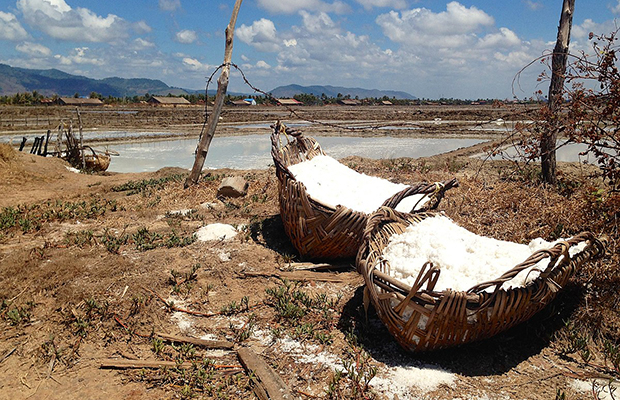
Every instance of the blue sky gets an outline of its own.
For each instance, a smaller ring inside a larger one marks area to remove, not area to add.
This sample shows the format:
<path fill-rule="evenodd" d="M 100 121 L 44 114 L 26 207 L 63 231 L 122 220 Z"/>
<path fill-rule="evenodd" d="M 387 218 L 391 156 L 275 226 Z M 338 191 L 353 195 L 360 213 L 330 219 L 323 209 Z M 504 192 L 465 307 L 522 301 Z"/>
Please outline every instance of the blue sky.
<path fill-rule="evenodd" d="M 519 88 L 512 84 L 515 74 L 531 61 L 554 48 L 562 1 L 526 0 L 498 1 L 494 0 L 427 1 L 421 0 L 244 0 L 238 17 L 232 61 L 241 67 L 254 86 L 267 90 L 286 84 L 347 86 L 374 89 L 402 90 L 422 98 L 494 98 L 531 97 L 537 88 L 536 77 L 544 68 L 536 63 L 522 74 Z M 56 68 L 66 72 L 96 78 L 117 76 L 126 78 L 141 77 L 159 79 L 172 86 L 203 90 L 207 78 L 223 60 L 224 32 L 234 4 L 234 0 L 79 0 L 3 0 L 0 4 L 0 62 L 17 67 L 41 69 Z M 615 30 L 620 11 L 620 0 L 576 0 L 570 51 L 589 50 L 588 33 L 608 33 Z M 229 90 L 251 92 L 236 73 L 231 78 Z"/>

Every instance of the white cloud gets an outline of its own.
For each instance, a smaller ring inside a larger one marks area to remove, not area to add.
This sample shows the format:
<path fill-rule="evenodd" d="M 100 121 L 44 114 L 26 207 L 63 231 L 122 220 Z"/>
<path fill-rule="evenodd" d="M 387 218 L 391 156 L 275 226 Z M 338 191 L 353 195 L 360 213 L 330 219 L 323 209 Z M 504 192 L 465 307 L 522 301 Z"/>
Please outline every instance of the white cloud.
<path fill-rule="evenodd" d="M 29 25 L 38 29 L 56 39 L 78 41 L 101 42 L 112 42 L 127 37 L 131 25 L 123 19 L 110 13 L 105 17 L 98 16 L 88 9 L 79 7 L 73 9 L 63 0 L 18 0 L 17 5 Z M 149 26 L 142 22 L 137 25 L 142 29 Z"/>
<path fill-rule="evenodd" d="M 582 23 L 577 25 L 573 25 L 571 32 L 571 45 L 574 39 L 587 39 L 591 31 L 596 35 L 607 34 L 616 30 L 617 28 L 615 21 L 610 20 L 602 23 L 598 23 L 590 19 L 585 19 Z"/>
<path fill-rule="evenodd" d="M 321 0 L 296 0 L 292 1 L 274 0 L 257 0 L 260 7 L 272 13 L 279 14 L 292 14 L 302 10 L 306 10 L 318 12 L 331 12 L 339 14 L 343 14 L 351 12 L 351 7 L 342 1 L 337 0 L 332 3 L 328 3 Z"/>
<path fill-rule="evenodd" d="M 66 56 L 59 55 L 55 55 L 54 58 L 58 59 L 62 65 L 83 64 L 87 64 L 101 66 L 105 64 L 103 60 L 97 57 L 90 54 L 90 49 L 87 47 L 78 47 L 80 48 L 75 48 Z"/>
<path fill-rule="evenodd" d="M 297 40 L 293 38 L 294 39 L 284 40 L 283 39 L 283 44 L 287 47 L 297 46 Z"/>
<path fill-rule="evenodd" d="M 616 5 L 611 8 L 613 9 L 611 9 L 614 14 L 620 14 L 620 0 L 618 0 L 617 4 Z"/>
<path fill-rule="evenodd" d="M 161 10 L 168 11 L 175 11 L 175 10 L 180 8 L 181 4 L 180 0 L 159 0 L 159 7 Z"/>
<path fill-rule="evenodd" d="M 407 2 L 404 0 L 355 0 L 360 4 L 367 10 L 371 9 L 374 7 L 379 7 L 401 9 L 405 8 L 407 6 Z"/>
<path fill-rule="evenodd" d="M 376 22 L 382 28 L 385 35 L 395 42 L 417 45 L 451 47 L 465 46 L 474 40 L 472 34 L 483 27 L 493 25 L 495 19 L 483 11 L 473 6 L 468 8 L 457 2 L 447 3 L 446 11 L 436 13 L 424 8 L 418 8 L 404 11 L 400 13 L 393 11 L 378 16 Z"/>
<path fill-rule="evenodd" d="M 535 1 L 531 0 L 525 0 L 525 3 L 528 8 L 533 11 L 537 11 L 545 7 L 543 3 Z"/>
<path fill-rule="evenodd" d="M 133 26 L 134 30 L 139 34 L 149 33 L 153 30 L 152 29 L 144 20 L 136 22 Z"/>
<path fill-rule="evenodd" d="M 189 44 L 195 42 L 197 39 L 197 35 L 195 31 L 191 30 L 182 30 L 178 32 L 177 32 L 174 39 L 177 42 L 185 44 Z"/>
<path fill-rule="evenodd" d="M 205 64 L 194 58 L 190 57 L 184 57 L 182 60 L 183 65 L 189 70 L 192 71 L 196 71 L 205 72 L 210 71 L 214 67 L 208 64 Z"/>
<path fill-rule="evenodd" d="M 305 11 L 300 11 L 300 15 L 302 16 L 303 27 L 310 33 L 323 34 L 334 34 L 340 32 L 339 28 L 334 22 L 326 13 L 322 12 L 315 14 L 311 14 Z"/>
<path fill-rule="evenodd" d="M 137 38 L 133 40 L 133 42 L 134 48 L 138 50 L 149 48 L 154 48 L 155 44 L 151 41 L 140 38 Z"/>
<path fill-rule="evenodd" d="M 270 69 L 271 67 L 268 63 L 262 60 L 261 60 L 256 63 L 256 67 L 262 69 Z"/>
<path fill-rule="evenodd" d="M 16 50 L 28 55 L 35 57 L 46 57 L 51 54 L 51 50 L 45 46 L 36 43 L 28 42 L 24 42 L 16 46 Z"/>
<path fill-rule="evenodd" d="M 29 36 L 14 14 L 4 12 L 0 11 L 0 39 L 8 40 L 13 41 L 18 41 L 26 39 Z"/>
<path fill-rule="evenodd" d="M 478 47 L 491 48 L 499 48 L 497 47 L 506 48 L 519 46 L 523 43 L 519 38 L 514 32 L 507 28 L 502 27 L 499 32 L 489 34 L 480 39 L 478 43 Z"/>
<path fill-rule="evenodd" d="M 271 52 L 275 52 L 279 50 L 282 41 L 278 39 L 276 29 L 274 23 L 270 20 L 264 18 L 253 22 L 252 26 L 247 26 L 244 24 L 240 27 L 236 29 L 236 35 L 241 41 L 254 47 L 260 51 Z"/>

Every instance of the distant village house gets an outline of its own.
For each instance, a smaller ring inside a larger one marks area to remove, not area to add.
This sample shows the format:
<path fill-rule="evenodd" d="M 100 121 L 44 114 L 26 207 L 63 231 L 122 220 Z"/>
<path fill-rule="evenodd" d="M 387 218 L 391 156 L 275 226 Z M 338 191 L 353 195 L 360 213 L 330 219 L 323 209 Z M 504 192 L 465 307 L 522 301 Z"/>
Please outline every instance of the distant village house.
<path fill-rule="evenodd" d="M 104 104 L 100 99 L 94 98 L 85 98 L 63 97 L 59 97 L 58 101 L 60 105 L 71 106 L 103 106 Z"/>
<path fill-rule="evenodd" d="M 251 98 L 246 98 L 248 99 L 230 101 L 229 104 L 237 106 L 253 106 L 257 105 L 256 101 L 255 100 Z"/>
<path fill-rule="evenodd" d="M 172 107 L 181 106 L 187 106 L 191 104 L 188 100 L 182 97 L 168 97 L 152 96 L 148 101 L 149 104 L 156 106 Z"/>
<path fill-rule="evenodd" d="M 277 99 L 278 105 L 287 106 L 291 106 L 302 105 L 303 103 L 295 99 L 291 98 L 280 98 L 282 99 Z"/>
<path fill-rule="evenodd" d="M 338 101 L 339 104 L 344 105 L 353 106 L 357 106 L 361 104 L 362 103 L 358 100 L 352 99 L 342 99 Z"/>

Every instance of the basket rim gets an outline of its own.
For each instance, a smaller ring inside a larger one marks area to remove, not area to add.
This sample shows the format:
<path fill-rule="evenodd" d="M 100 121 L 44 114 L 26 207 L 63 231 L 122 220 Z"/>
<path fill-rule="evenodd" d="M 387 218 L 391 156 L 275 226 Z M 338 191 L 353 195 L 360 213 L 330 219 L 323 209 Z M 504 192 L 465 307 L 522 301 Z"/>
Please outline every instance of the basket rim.
<path fill-rule="evenodd" d="M 292 129 L 287 127 L 278 120 L 272 127 L 271 142 L 271 154 L 276 168 L 277 176 L 283 184 L 286 179 L 296 182 L 301 185 L 305 194 L 309 201 L 323 208 L 328 212 L 335 212 L 342 207 L 354 213 L 368 217 L 378 210 L 368 213 L 356 210 L 341 204 L 337 205 L 328 204 L 314 197 L 309 194 L 306 187 L 302 181 L 297 180 L 288 167 L 296 164 L 287 164 L 281 156 L 283 149 L 290 147 L 292 143 L 299 143 L 306 147 L 303 141 L 307 141 L 312 144 L 313 149 L 318 150 L 320 155 L 327 155 L 323 150 L 319 143 L 315 138 L 303 135 L 301 131 Z M 454 178 L 443 182 L 423 183 L 418 183 L 414 185 L 410 185 L 406 184 L 406 188 L 387 198 L 380 208 L 386 206 L 394 209 L 402 199 L 417 194 L 423 194 L 431 198 L 436 198 L 435 204 L 429 206 L 432 210 L 437 207 L 441 199 L 447 190 L 458 186 L 458 180 Z M 281 147 L 281 135 L 283 134 L 287 137 L 288 142 L 285 146 Z M 289 135 L 295 138 L 295 141 L 288 140 Z M 318 156 L 314 155 L 308 160 Z M 416 213 L 423 210 L 415 210 Z"/>
<path fill-rule="evenodd" d="M 449 288 L 438 291 L 434 290 L 423 289 L 416 291 L 424 299 L 430 302 L 434 299 L 450 294 L 459 294 L 465 297 L 469 302 L 479 304 L 481 308 L 492 298 L 496 298 L 499 292 L 506 293 L 527 290 L 545 285 L 552 286 L 556 290 L 561 288 L 553 279 L 570 267 L 574 257 L 584 253 L 588 248 L 596 247 L 595 255 L 604 253 L 606 244 L 606 238 L 596 238 L 592 232 L 584 231 L 567 240 L 557 243 L 552 248 L 539 250 L 529 255 L 527 259 L 508 270 L 500 277 L 494 280 L 480 283 L 467 290 L 461 290 L 457 291 Z M 409 225 L 415 222 L 410 220 L 409 215 L 386 207 L 382 207 L 372 215 L 368 222 L 362 245 L 359 250 L 356 261 L 358 272 L 363 275 L 365 280 L 369 278 L 370 282 L 365 283 L 374 285 L 373 276 L 377 270 L 383 280 L 387 274 L 377 269 L 376 264 L 382 262 L 389 266 L 389 262 L 368 249 L 372 236 L 386 224 L 405 224 Z M 502 288 L 503 283 L 510 280 L 522 270 L 546 258 L 550 258 L 550 263 L 540 275 L 523 286 L 513 287 L 506 289 Z M 568 248 L 585 240 L 588 244 L 584 250 L 572 257 L 568 253 Z M 401 290 L 409 293 L 413 288 L 395 278 L 391 278 L 395 281 L 399 282 Z M 446 215 L 442 213 L 424 213 L 417 215 L 425 218 L 437 215 Z M 369 266 L 368 262 L 371 255 L 376 257 L 374 264 Z M 565 259 L 558 263 L 558 257 L 565 254 Z M 484 290 L 495 285 L 495 290 L 488 292 Z M 511 271 L 517 273 L 507 275 Z M 425 271 L 422 267 L 420 274 Z M 440 269 L 431 265 L 430 267 Z"/>

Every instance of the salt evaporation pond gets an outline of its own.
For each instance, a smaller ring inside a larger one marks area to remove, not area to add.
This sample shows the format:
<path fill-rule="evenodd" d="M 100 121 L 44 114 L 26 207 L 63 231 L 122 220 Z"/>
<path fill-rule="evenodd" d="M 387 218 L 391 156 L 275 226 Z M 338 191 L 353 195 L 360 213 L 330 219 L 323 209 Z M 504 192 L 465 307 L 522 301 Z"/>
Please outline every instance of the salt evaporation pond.
<path fill-rule="evenodd" d="M 415 158 L 434 155 L 481 143 L 485 139 L 475 138 L 427 138 L 361 137 L 316 137 L 326 153 L 336 159 L 354 155 L 373 159 L 407 157 Z M 108 170 L 114 172 L 140 172 L 155 171 L 164 167 L 178 167 L 190 169 L 194 163 L 197 139 L 177 139 L 172 140 L 118 144 L 112 144 L 107 147 L 121 155 L 113 157 Z M 273 164 L 270 152 L 271 148 L 270 135 L 248 135 L 244 136 L 215 137 L 210 146 L 204 168 L 264 169 Z"/>
<path fill-rule="evenodd" d="M 580 143 L 567 143 L 564 141 L 559 141 L 557 150 L 556 151 L 556 160 L 560 162 L 583 162 L 592 164 L 596 164 L 596 159 L 593 154 L 581 155 L 579 154 L 589 149 L 587 145 Z M 513 145 L 503 149 L 503 154 L 498 154 L 489 158 L 493 160 L 500 160 L 505 158 L 510 159 L 514 159 L 523 161 L 527 158 L 523 157 L 523 153 L 518 151 Z M 484 154 L 479 156 L 481 158 L 487 158 L 488 155 Z"/>

